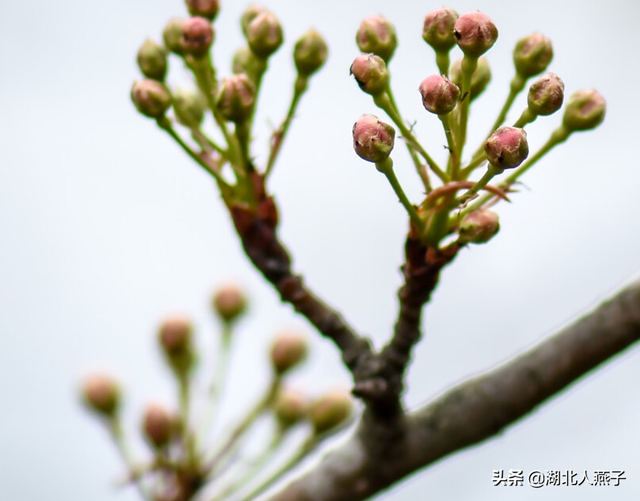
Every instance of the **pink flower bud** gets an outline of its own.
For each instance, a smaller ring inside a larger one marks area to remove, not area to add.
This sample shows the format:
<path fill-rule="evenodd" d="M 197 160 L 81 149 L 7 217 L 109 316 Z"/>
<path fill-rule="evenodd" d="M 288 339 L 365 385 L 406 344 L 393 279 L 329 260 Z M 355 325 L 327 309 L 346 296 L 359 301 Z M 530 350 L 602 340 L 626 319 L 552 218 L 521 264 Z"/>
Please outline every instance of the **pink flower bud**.
<path fill-rule="evenodd" d="M 247 298 L 241 288 L 234 284 L 226 284 L 219 288 L 214 294 L 212 300 L 212 305 L 215 312 L 223 322 L 229 323 L 239 318 L 247 310 Z"/>
<path fill-rule="evenodd" d="M 479 57 L 477 67 L 472 76 L 471 85 L 469 92 L 471 101 L 475 100 L 487 87 L 491 80 L 492 76 L 490 67 L 488 61 L 485 57 Z M 450 78 L 452 82 L 459 86 L 462 86 L 462 73 L 461 69 L 462 65 L 462 58 L 453 64 L 450 70 Z"/>
<path fill-rule="evenodd" d="M 119 384 L 112 377 L 102 374 L 93 374 L 85 378 L 82 384 L 82 398 L 87 407 L 94 412 L 104 417 L 111 418 L 115 416 L 119 410 L 121 402 L 121 396 Z"/>
<path fill-rule="evenodd" d="M 242 122 L 250 117 L 253 112 L 256 94 L 256 88 L 252 81 L 243 73 L 238 75 L 233 75 L 223 80 L 217 95 L 216 101 L 216 105 L 222 116 L 227 120 L 237 123 Z"/>
<path fill-rule="evenodd" d="M 465 55 L 472 57 L 479 57 L 488 51 L 494 44 L 498 37 L 498 30 L 490 18 L 486 15 L 480 12 L 472 12 L 462 15 L 456 22 L 454 28 L 454 34 L 458 45 Z"/>
<path fill-rule="evenodd" d="M 308 418 L 312 425 L 316 434 L 320 434 L 328 431 L 338 426 L 346 421 L 349 417 L 352 411 L 353 403 L 353 398 L 350 393 L 342 389 L 336 389 L 327 393 L 314 402 L 309 409 L 308 414 Z"/>
<path fill-rule="evenodd" d="M 600 125 L 604 119 L 606 112 L 606 102 L 602 95 L 593 89 L 576 91 L 569 99 L 566 106 L 563 118 L 563 126 L 571 132 L 588 130 L 593 129 Z"/>
<path fill-rule="evenodd" d="M 140 113 L 151 118 L 159 118 L 163 116 L 171 105 L 172 99 L 168 89 L 161 83 L 155 80 L 146 79 L 134 83 L 131 92 L 131 98 L 135 106 Z"/>
<path fill-rule="evenodd" d="M 192 367 L 195 360 L 193 351 L 192 336 L 193 327 L 191 322 L 188 318 L 181 316 L 173 316 L 166 319 L 161 325 L 159 329 L 159 343 L 162 350 L 169 365 L 175 373 L 181 376 L 185 375 Z"/>
<path fill-rule="evenodd" d="M 356 153 L 365 160 L 378 163 L 387 159 L 394 147 L 395 130 L 392 126 L 381 121 L 374 115 L 365 114 L 353 125 L 353 146 Z"/>
<path fill-rule="evenodd" d="M 529 152 L 525 129 L 504 126 L 499 128 L 489 137 L 485 143 L 484 148 L 488 160 L 492 166 L 499 170 L 514 168 L 521 164 L 527 157 Z"/>
<path fill-rule="evenodd" d="M 218 13 L 220 8 L 220 4 L 219 0 L 186 0 L 186 5 L 189 12 L 191 16 L 197 16 L 205 18 L 210 21 L 214 20 Z"/>
<path fill-rule="evenodd" d="M 513 59 L 516 70 L 518 74 L 526 79 L 539 74 L 546 70 L 553 58 L 553 49 L 551 41 L 540 33 L 535 33 L 519 40 L 516 44 L 513 53 Z"/>
<path fill-rule="evenodd" d="M 456 43 L 456 38 L 454 35 L 454 26 L 459 17 L 458 13 L 451 9 L 441 8 L 431 12 L 425 17 L 422 36 L 425 41 L 437 52 L 445 53 L 449 52 Z"/>
<path fill-rule="evenodd" d="M 564 95 L 564 84 L 558 76 L 552 73 L 547 73 L 543 75 L 530 86 L 528 96 L 528 108 L 536 115 L 545 116 L 553 114 L 562 106 Z"/>
<path fill-rule="evenodd" d="M 167 70 L 167 52 L 166 48 L 150 39 L 147 39 L 140 48 L 137 54 L 137 62 L 140 69 L 144 76 L 148 78 L 160 81 L 164 80 Z"/>
<path fill-rule="evenodd" d="M 142 430 L 145 437 L 153 447 L 161 448 L 167 445 L 170 441 L 175 430 L 175 419 L 164 406 L 154 403 L 148 405 L 143 414 Z"/>
<path fill-rule="evenodd" d="M 181 42 L 185 53 L 191 54 L 197 57 L 204 55 L 209 51 L 214 39 L 214 30 L 210 21 L 201 17 L 193 17 L 186 20 L 182 25 L 182 38 Z"/>
<path fill-rule="evenodd" d="M 362 53 L 372 53 L 380 57 L 387 63 L 392 57 L 397 46 L 397 37 L 395 28 L 384 16 L 379 15 L 366 17 L 362 22 L 356 34 L 356 42 Z"/>
<path fill-rule="evenodd" d="M 419 87 L 425 109 L 430 112 L 439 115 L 443 115 L 449 113 L 456 107 L 460 94 L 460 90 L 457 85 L 452 82 L 443 75 L 431 75 L 423 80 Z"/>
<path fill-rule="evenodd" d="M 273 368 L 276 374 L 281 375 L 288 371 L 303 361 L 307 354 L 307 344 L 305 338 L 300 334 L 296 332 L 284 332 L 277 336 L 273 343 L 270 354 Z"/>
<path fill-rule="evenodd" d="M 298 74 L 305 76 L 310 76 L 321 68 L 327 60 L 328 52 L 327 44 L 321 34 L 312 28 L 308 31 L 295 43 L 293 55 L 294 61 Z"/>
<path fill-rule="evenodd" d="M 274 406 L 274 410 L 275 416 L 279 424 L 283 428 L 288 428 L 296 424 L 304 418 L 307 410 L 307 401 L 305 397 L 301 392 L 285 388 L 278 393 Z"/>
<path fill-rule="evenodd" d="M 373 54 L 362 54 L 356 57 L 350 68 L 350 72 L 355 78 L 358 84 L 363 91 L 374 96 L 379 95 L 387 89 L 389 78 L 389 74 L 386 64 L 382 58 Z"/>
<path fill-rule="evenodd" d="M 263 13 L 268 11 L 264 6 L 257 4 L 251 4 L 242 14 L 240 19 L 240 23 L 242 31 L 246 38 L 247 34 L 247 30 L 251 22 L 259 15 Z"/>
<path fill-rule="evenodd" d="M 166 25 L 163 31 L 163 39 L 165 47 L 174 54 L 180 55 L 184 55 L 184 48 L 182 44 L 182 26 L 186 19 L 182 18 L 172 18 Z"/>
<path fill-rule="evenodd" d="M 499 221 L 498 214 L 488 209 L 478 209 L 465 215 L 460 223 L 459 229 L 460 243 L 466 243 L 468 242 L 477 244 L 486 243 L 498 233 L 499 229 Z"/>
<path fill-rule="evenodd" d="M 252 52 L 262 59 L 266 59 L 279 49 L 283 42 L 283 33 L 281 24 L 277 17 L 272 13 L 268 11 L 264 11 L 251 20 L 246 29 L 246 40 Z"/>

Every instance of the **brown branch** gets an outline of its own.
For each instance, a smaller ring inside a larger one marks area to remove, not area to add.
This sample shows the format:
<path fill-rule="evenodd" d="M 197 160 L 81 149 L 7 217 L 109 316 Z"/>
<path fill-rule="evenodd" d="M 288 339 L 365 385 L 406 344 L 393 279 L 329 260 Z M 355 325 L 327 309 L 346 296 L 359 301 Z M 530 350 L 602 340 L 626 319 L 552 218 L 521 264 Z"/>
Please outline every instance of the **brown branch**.
<path fill-rule="evenodd" d="M 395 434 L 387 427 L 383 436 L 380 429 L 363 420 L 357 432 L 343 445 L 329 454 L 313 469 L 269 499 L 273 501 L 354 501 L 363 500 L 397 482 L 404 477 L 452 453 L 488 439 L 519 419 L 603 362 L 613 357 L 640 339 L 640 280 L 626 288 L 585 316 L 535 347 L 495 369 L 463 383 L 424 407 L 397 421 Z"/>
<path fill-rule="evenodd" d="M 361 336 L 347 324 L 340 314 L 314 295 L 304 283 L 302 277 L 293 273 L 291 259 L 286 249 L 279 240 L 277 234 L 278 214 L 274 199 L 265 192 L 263 176 L 254 171 L 253 175 L 254 192 L 256 196 L 256 207 L 251 207 L 245 204 L 228 202 L 228 207 L 244 249 L 251 261 L 267 280 L 277 289 L 283 302 L 291 304 L 295 310 L 304 316 L 317 328 L 319 332 L 333 341 L 341 352 L 344 363 L 353 372 L 363 357 L 368 357 L 372 353 L 371 342 L 366 338 Z"/>

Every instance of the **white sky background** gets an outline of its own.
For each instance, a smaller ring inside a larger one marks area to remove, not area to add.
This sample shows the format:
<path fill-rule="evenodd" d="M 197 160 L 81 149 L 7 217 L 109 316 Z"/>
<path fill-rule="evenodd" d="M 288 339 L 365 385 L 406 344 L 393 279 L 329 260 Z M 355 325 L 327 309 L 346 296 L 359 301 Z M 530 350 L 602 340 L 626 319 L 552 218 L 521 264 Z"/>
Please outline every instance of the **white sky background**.
<path fill-rule="evenodd" d="M 290 312 L 247 263 L 212 183 L 152 122 L 137 115 L 129 99 L 130 82 L 139 77 L 133 56 L 146 36 L 158 37 L 167 18 L 185 13 L 180 0 L 87 2 L 67 0 L 62 2 L 5 2 L 0 5 L 0 265 L 0 499 L 134 500 L 133 490 L 116 491 L 111 483 L 123 470 L 102 429 L 79 407 L 76 393 L 79 377 L 96 367 L 114 371 L 127 386 L 127 422 L 137 431 L 139 411 L 149 398 L 172 402 L 172 386 L 155 347 L 155 327 L 165 314 L 178 311 L 193 315 L 204 345 L 210 349 L 215 325 L 206 305 L 215 284 L 234 276 L 247 286 L 252 296 L 252 315 L 241 325 L 225 407 L 228 418 L 246 409 L 264 383 L 267 366 L 265 354 L 271 335 L 283 326 L 306 327 L 314 345 L 309 367 L 297 375 L 300 385 L 314 392 L 350 381 L 336 351 Z M 512 76 L 510 54 L 516 39 L 538 30 L 553 40 L 556 56 L 550 69 L 562 76 L 568 94 L 585 87 L 597 88 L 609 101 L 605 124 L 595 132 L 579 134 L 544 160 L 524 179 L 529 188 L 500 209 L 502 231 L 489 245 L 465 250 L 445 273 L 427 314 L 426 338 L 416 350 L 406 400 L 415 407 L 456 382 L 492 366 L 549 334 L 639 273 L 639 233 L 637 64 L 639 3 L 628 1 L 464 1 L 448 5 L 461 13 L 478 9 L 490 15 L 501 32 L 497 45 L 488 53 L 494 83 L 471 111 L 471 141 L 478 141 L 496 116 Z M 343 311 L 348 320 L 380 344 L 388 338 L 396 312 L 406 217 L 383 177 L 351 151 L 351 125 L 363 113 L 377 112 L 347 72 L 357 52 L 353 37 L 362 17 L 381 12 L 396 24 L 401 44 L 391 65 L 393 88 L 406 119 L 416 119 L 418 135 L 439 159 L 444 139 L 437 120 L 422 109 L 417 88 L 422 78 L 436 71 L 434 57 L 420 37 L 423 15 L 441 5 L 404 1 L 301 2 L 273 0 L 266 3 L 285 24 L 286 45 L 271 63 L 261 98 L 255 153 L 264 160 L 270 123 L 277 123 L 285 113 L 294 74 L 289 54 L 296 38 L 313 25 L 330 43 L 330 58 L 303 101 L 271 183 L 282 210 L 282 236 L 312 288 Z M 578 500 L 638 500 L 640 485 L 637 383 L 640 370 L 637 346 L 584 380 L 493 441 L 444 461 L 375 499 Z M 491 487 L 492 469 L 554 470 L 627 470 L 621 487 Z M 226 1 L 216 25 L 215 57 L 221 75 L 227 74 L 231 55 L 241 42 L 237 20 L 246 3 Z M 415 202 L 419 200 L 418 180 L 400 144 L 395 155 L 398 174 Z M 556 115 L 530 128 L 531 149 L 542 143 L 561 119 Z M 174 60 L 170 83 L 187 81 Z M 509 119 L 515 121 L 524 103 L 520 99 Z"/>

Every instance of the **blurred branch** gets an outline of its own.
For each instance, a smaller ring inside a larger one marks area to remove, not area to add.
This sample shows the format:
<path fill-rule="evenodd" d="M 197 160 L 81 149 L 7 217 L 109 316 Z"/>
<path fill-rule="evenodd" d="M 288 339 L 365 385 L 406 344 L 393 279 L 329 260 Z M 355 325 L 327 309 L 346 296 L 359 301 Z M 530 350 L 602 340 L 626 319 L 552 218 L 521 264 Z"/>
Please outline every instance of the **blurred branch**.
<path fill-rule="evenodd" d="M 636 281 L 568 327 L 499 367 L 461 384 L 425 406 L 396 421 L 395 426 L 377 426 L 375 421 L 364 419 L 348 441 L 330 453 L 314 468 L 271 497 L 268 501 L 356 501 L 365 499 L 386 488 L 408 475 L 435 462 L 452 453 L 481 442 L 496 435 L 506 427 L 518 420 L 602 363 L 613 357 L 640 339 L 640 281 Z"/>

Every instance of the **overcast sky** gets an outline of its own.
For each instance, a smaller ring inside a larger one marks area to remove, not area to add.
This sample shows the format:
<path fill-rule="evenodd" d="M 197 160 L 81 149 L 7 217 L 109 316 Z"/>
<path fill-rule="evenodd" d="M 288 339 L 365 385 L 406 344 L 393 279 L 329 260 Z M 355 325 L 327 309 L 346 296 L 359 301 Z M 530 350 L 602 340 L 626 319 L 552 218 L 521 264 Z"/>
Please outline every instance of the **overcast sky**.
<path fill-rule="evenodd" d="M 148 35 L 157 40 L 167 19 L 186 12 L 179 0 L 86 2 L 67 0 L 56 2 L 1 2 L 0 16 L 0 292 L 0 498 L 14 500 L 133 501 L 135 492 L 115 490 L 112 482 L 124 471 L 103 430 L 81 410 L 77 396 L 78 380 L 91 369 L 111 370 L 126 384 L 126 418 L 131 433 L 137 433 L 140 410 L 150 398 L 172 403 L 173 387 L 154 344 L 155 329 L 164 315 L 180 311 L 193 317 L 203 346 L 212 347 L 217 327 L 207 307 L 214 285 L 231 278 L 245 284 L 252 298 L 251 315 L 240 327 L 225 411 L 226 420 L 238 415 L 255 397 L 267 371 L 266 352 L 271 336 L 283 327 L 303 328 L 313 341 L 309 367 L 297 375 L 298 384 L 312 393 L 350 382 L 335 350 L 283 305 L 247 263 L 213 184 L 152 122 L 137 115 L 129 99 L 130 84 L 138 77 L 134 53 Z M 581 88 L 597 88 L 608 100 L 607 120 L 597 131 L 579 134 L 545 159 L 523 180 L 529 189 L 513 196 L 514 204 L 500 208 L 502 231 L 489 245 L 465 250 L 445 273 L 426 317 L 426 337 L 415 352 L 406 401 L 416 407 L 467 376 L 483 371 L 548 335 L 640 273 L 638 125 L 638 3 L 629 1 L 463 1 L 449 5 L 461 13 L 480 9 L 492 18 L 501 32 L 497 45 L 487 54 L 494 74 L 491 88 L 471 110 L 470 140 L 476 144 L 494 119 L 512 76 L 510 53 L 517 39 L 538 30 L 553 40 L 556 55 L 550 69 L 562 77 L 568 95 Z M 396 311 L 406 217 L 384 178 L 351 151 L 351 125 L 363 113 L 377 113 L 369 97 L 360 92 L 347 70 L 357 53 L 354 33 L 364 15 L 383 13 L 397 26 L 400 44 L 391 66 L 393 87 L 400 107 L 430 151 L 442 159 L 444 140 L 437 120 L 422 109 L 417 88 L 423 78 L 436 71 L 433 55 L 421 38 L 422 19 L 437 3 L 371 0 L 309 2 L 274 0 L 265 2 L 285 24 L 285 45 L 271 62 L 261 96 L 254 153 L 264 161 L 270 125 L 283 119 L 294 75 L 290 55 L 294 39 L 313 26 L 329 41 L 330 57 L 326 67 L 310 84 L 271 182 L 282 212 L 282 237 L 311 286 L 379 344 L 388 338 Z M 635 347 L 586 378 L 493 441 L 445 460 L 375 499 L 387 500 L 434 499 L 517 500 L 632 500 L 640 496 L 637 382 L 640 378 L 640 354 Z M 492 487 L 492 470 L 627 470 L 621 487 L 543 487 Z M 227 74 L 232 53 L 243 43 L 237 20 L 246 3 L 226 1 L 217 22 L 214 55 L 221 76 Z M 395 159 L 399 177 L 414 201 L 419 202 L 419 185 L 405 152 L 399 147 Z M 529 129 L 532 150 L 541 144 L 561 119 L 555 115 Z M 188 83 L 177 61 L 173 61 L 170 84 Z M 524 103 L 519 100 L 508 120 L 515 120 Z"/>

